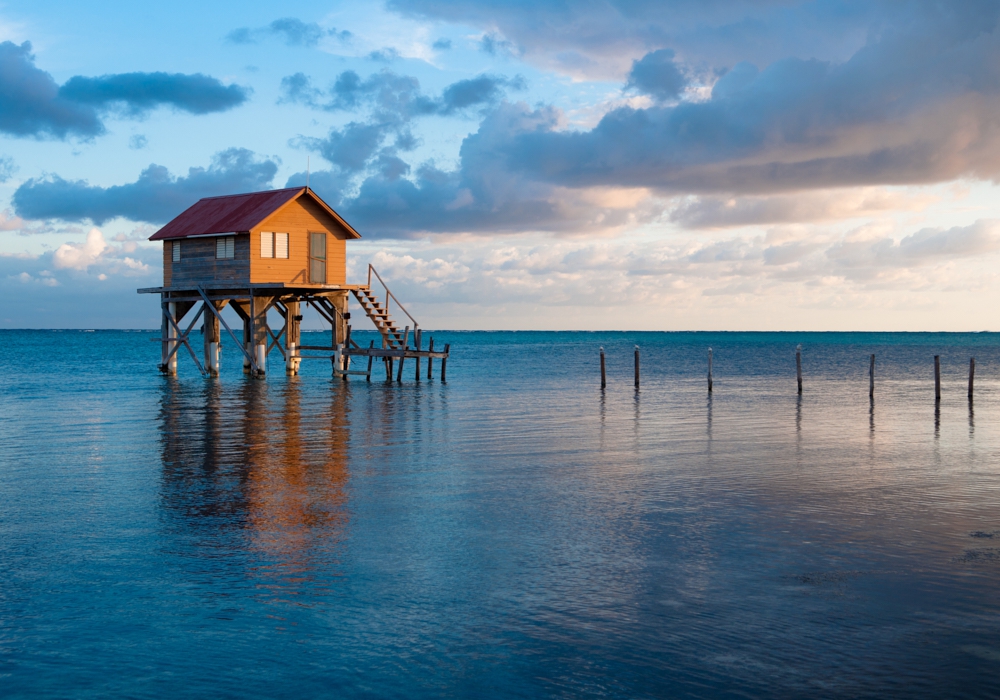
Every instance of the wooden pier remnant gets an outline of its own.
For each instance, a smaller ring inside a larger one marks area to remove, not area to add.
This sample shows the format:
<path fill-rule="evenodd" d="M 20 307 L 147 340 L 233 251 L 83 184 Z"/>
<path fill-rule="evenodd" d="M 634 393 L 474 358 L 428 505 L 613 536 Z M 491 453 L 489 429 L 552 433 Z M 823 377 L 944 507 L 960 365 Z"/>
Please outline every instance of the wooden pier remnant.
<path fill-rule="evenodd" d="M 801 353 L 802 347 L 800 343 L 796 348 L 796 365 L 797 385 L 798 393 L 802 395 L 802 372 Z"/>
<path fill-rule="evenodd" d="M 634 382 L 635 390 L 638 391 L 640 387 L 640 359 L 639 346 L 635 344 L 634 355 Z"/>
<path fill-rule="evenodd" d="M 603 347 L 600 347 L 599 357 L 600 357 L 601 388 L 602 390 L 606 388 L 606 373 L 605 352 Z"/>
<path fill-rule="evenodd" d="M 875 355 L 873 352 L 870 356 L 869 379 L 869 397 L 872 398 L 874 397 L 874 387 L 875 365 Z"/>
<path fill-rule="evenodd" d="M 711 394 L 713 390 L 713 350 L 710 346 L 708 349 L 708 371 L 707 378 L 708 392 Z"/>
<path fill-rule="evenodd" d="M 940 356 L 935 354 L 934 359 L 935 394 L 935 400 L 940 402 L 941 396 L 940 367 Z"/>
<path fill-rule="evenodd" d="M 391 378 L 392 360 L 399 358 L 401 373 L 404 357 L 418 360 L 422 357 L 446 359 L 450 346 L 439 352 L 420 350 L 421 329 L 370 264 L 367 284 L 346 284 L 346 242 L 361 235 L 308 187 L 291 188 L 201 199 L 151 236 L 150 241 L 163 241 L 164 286 L 136 290 L 161 296 L 161 372 L 176 375 L 178 354 L 183 346 L 204 376 L 218 376 L 220 369 L 221 330 L 225 330 L 242 354 L 244 373 L 256 378 L 266 377 L 270 353 L 279 352 L 287 375 L 297 375 L 303 359 L 328 358 L 332 363 L 334 376 L 364 375 L 370 380 L 373 359 L 380 358 L 386 363 L 387 378 Z M 381 347 L 360 347 L 351 337 L 349 300 L 353 295 L 381 337 Z M 330 325 L 330 344 L 306 346 L 301 344 L 302 311 L 308 306 Z M 412 321 L 416 344 L 413 350 L 391 316 L 391 302 Z M 204 344 L 202 365 L 190 344 L 190 334 L 201 317 Z M 238 337 L 221 314 L 228 305 L 242 321 L 242 337 Z M 351 370 L 351 359 L 358 356 L 368 358 L 367 370 Z M 269 323 L 269 312 L 277 312 L 283 324 L 276 334 Z M 385 302 L 372 289 L 372 275 L 383 285 Z M 182 321 L 194 309 L 194 315 L 182 330 Z"/>
<path fill-rule="evenodd" d="M 975 368 L 975 357 L 971 357 L 970 360 L 969 372 L 968 385 L 968 397 L 971 402 L 973 395 L 974 384 Z"/>

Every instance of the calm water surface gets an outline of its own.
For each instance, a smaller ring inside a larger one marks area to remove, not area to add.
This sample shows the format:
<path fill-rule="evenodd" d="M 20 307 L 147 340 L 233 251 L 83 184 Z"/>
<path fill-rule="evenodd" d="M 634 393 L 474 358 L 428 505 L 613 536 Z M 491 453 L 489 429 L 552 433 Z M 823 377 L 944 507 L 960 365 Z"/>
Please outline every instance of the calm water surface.
<path fill-rule="evenodd" d="M 435 333 L 435 344 L 452 343 L 447 383 L 413 380 L 411 365 L 403 384 L 331 380 L 328 361 L 307 361 L 299 378 L 245 379 L 237 353 L 225 347 L 221 380 L 204 380 L 185 356 L 176 380 L 159 376 L 157 335 L 148 332 L 0 331 L 0 696 L 425 697 L 997 697 L 1000 692 L 1000 336 L 993 334 Z M 715 348 L 715 396 L 704 391 L 705 350 Z M 802 342 L 806 391 L 795 394 L 794 347 Z M 642 346 L 642 392 L 632 390 L 632 347 Z M 942 355 L 943 400 L 934 405 L 933 355 Z M 609 388 L 600 391 L 596 349 L 608 349 Z M 966 398 L 966 375 L 970 355 L 978 360 L 975 402 Z M 878 354 L 876 398 L 868 402 L 868 355 Z"/>

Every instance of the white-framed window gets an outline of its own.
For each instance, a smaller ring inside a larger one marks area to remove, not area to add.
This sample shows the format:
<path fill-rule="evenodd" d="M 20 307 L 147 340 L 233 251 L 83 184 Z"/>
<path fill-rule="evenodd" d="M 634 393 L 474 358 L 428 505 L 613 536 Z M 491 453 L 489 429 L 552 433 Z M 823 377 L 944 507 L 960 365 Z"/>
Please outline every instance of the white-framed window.
<path fill-rule="evenodd" d="M 235 258 L 235 236 L 217 237 L 216 256 L 217 259 L 231 259 Z"/>
<path fill-rule="evenodd" d="M 181 241 L 172 241 L 172 262 L 179 262 L 181 259 Z"/>
<path fill-rule="evenodd" d="M 260 254 L 261 258 L 276 258 L 287 259 L 289 256 L 289 234 L 276 232 L 260 232 L 261 241 Z"/>

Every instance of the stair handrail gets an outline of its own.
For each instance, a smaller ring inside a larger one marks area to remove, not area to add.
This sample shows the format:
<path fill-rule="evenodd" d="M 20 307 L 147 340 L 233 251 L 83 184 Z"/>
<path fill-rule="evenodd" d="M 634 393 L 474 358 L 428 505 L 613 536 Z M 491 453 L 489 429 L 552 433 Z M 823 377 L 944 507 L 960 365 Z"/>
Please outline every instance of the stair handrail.
<path fill-rule="evenodd" d="M 386 291 L 386 312 L 388 313 L 390 299 L 395 300 L 400 309 L 408 316 L 413 323 L 414 333 L 418 327 L 418 324 L 414 318 L 399 301 L 391 291 L 372 264 L 368 264 L 368 288 L 371 289 L 371 276 L 373 272 Z"/>

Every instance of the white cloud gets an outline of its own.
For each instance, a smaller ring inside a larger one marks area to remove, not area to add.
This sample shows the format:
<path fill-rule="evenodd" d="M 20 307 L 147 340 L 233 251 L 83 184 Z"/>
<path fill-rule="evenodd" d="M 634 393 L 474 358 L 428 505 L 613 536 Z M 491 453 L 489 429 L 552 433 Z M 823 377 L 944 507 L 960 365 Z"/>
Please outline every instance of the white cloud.
<path fill-rule="evenodd" d="M 135 241 L 127 238 L 118 246 L 111 245 L 107 242 L 99 229 L 93 228 L 87 235 L 86 241 L 82 243 L 65 243 L 57 248 L 52 254 L 53 266 L 58 269 L 70 269 L 80 271 L 86 271 L 96 266 L 102 270 L 98 279 L 107 279 L 107 275 L 120 273 L 129 276 L 139 276 L 151 272 L 151 266 L 134 257 L 136 252 L 142 250 Z"/>
<path fill-rule="evenodd" d="M 60 283 L 46 271 L 42 271 L 39 277 L 35 277 L 26 271 L 16 275 L 9 275 L 8 278 L 15 280 L 23 284 L 41 284 L 45 286 L 52 287 L 60 286 Z"/>
<path fill-rule="evenodd" d="M 53 264 L 58 269 L 66 269 L 85 270 L 90 266 L 98 262 L 102 254 L 108 246 L 100 230 L 93 228 L 87 235 L 86 241 L 80 244 L 72 243 L 65 243 L 53 252 Z"/>

